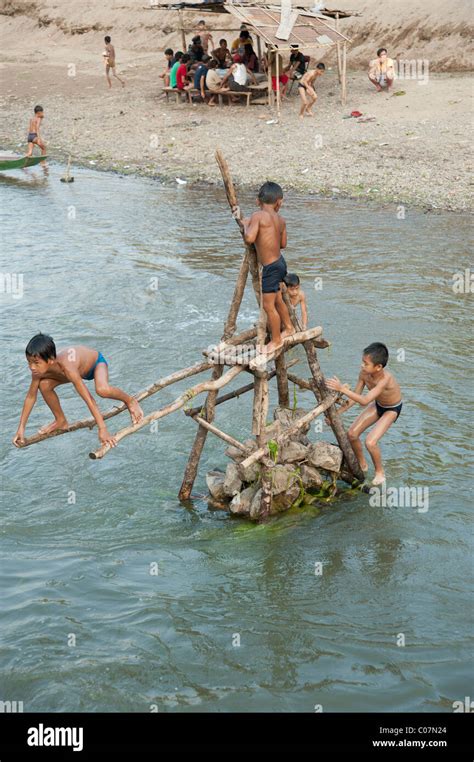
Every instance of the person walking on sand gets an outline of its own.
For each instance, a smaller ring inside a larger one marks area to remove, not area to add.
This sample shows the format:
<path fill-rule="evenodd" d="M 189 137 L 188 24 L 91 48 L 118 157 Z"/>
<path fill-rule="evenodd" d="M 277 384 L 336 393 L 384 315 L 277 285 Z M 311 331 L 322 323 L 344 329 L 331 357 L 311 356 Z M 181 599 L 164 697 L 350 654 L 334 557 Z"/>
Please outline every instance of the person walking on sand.
<path fill-rule="evenodd" d="M 307 71 L 298 82 L 298 90 L 302 103 L 299 114 L 300 118 L 303 119 L 305 115 L 312 118 L 314 115 L 312 108 L 318 97 L 314 88 L 314 83 L 317 77 L 323 75 L 325 68 L 324 63 L 318 63 L 315 69 Z"/>
<path fill-rule="evenodd" d="M 112 86 L 112 82 L 109 73 L 112 69 L 113 76 L 119 80 L 123 87 L 125 86 L 125 82 L 117 75 L 116 70 L 116 66 L 115 51 L 114 47 L 111 43 L 111 37 L 106 35 L 104 39 L 105 45 L 105 49 L 103 53 L 104 60 L 105 66 L 105 73 L 108 84 L 110 89 Z"/>
<path fill-rule="evenodd" d="M 377 50 L 377 58 L 370 61 L 368 75 L 369 79 L 376 88 L 377 92 L 381 92 L 384 88 L 389 92 L 395 78 L 394 63 L 392 59 L 387 56 L 387 51 L 384 47 Z"/>
<path fill-rule="evenodd" d="M 41 123 L 44 116 L 44 108 L 40 105 L 36 105 L 34 108 L 34 117 L 30 119 L 29 124 L 27 140 L 28 143 L 27 156 L 32 156 L 34 145 L 37 145 L 41 150 L 41 155 L 46 155 L 46 145 L 41 137 L 40 132 Z"/>

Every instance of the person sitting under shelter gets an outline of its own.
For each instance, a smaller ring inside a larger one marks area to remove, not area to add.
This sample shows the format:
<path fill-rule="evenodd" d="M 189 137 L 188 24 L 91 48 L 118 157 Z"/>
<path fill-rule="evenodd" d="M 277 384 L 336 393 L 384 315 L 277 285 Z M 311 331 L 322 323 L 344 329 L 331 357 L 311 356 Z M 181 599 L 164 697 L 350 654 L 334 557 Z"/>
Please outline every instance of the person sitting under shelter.
<path fill-rule="evenodd" d="M 206 76 L 206 88 L 210 94 L 210 97 L 208 103 L 209 106 L 215 106 L 215 95 L 218 91 L 223 92 L 229 91 L 229 87 L 222 84 L 223 79 L 217 71 L 218 62 L 213 58 L 208 65 L 208 70 Z"/>
<path fill-rule="evenodd" d="M 238 54 L 243 56 L 244 52 L 245 45 L 253 45 L 253 41 L 248 31 L 244 25 L 242 25 L 239 37 L 234 40 L 231 47 L 231 54 Z"/>
<path fill-rule="evenodd" d="M 284 72 L 287 73 L 290 79 L 296 80 L 300 80 L 306 71 L 307 64 L 309 61 L 309 57 L 306 57 L 300 50 L 298 44 L 291 44 L 292 51 L 290 55 L 289 63 Z"/>
<path fill-rule="evenodd" d="M 392 59 L 388 57 L 386 48 L 379 48 L 377 51 L 377 58 L 370 61 L 368 74 L 369 80 L 373 83 L 378 93 L 385 89 L 389 91 L 395 77 L 394 63 Z"/>
<path fill-rule="evenodd" d="M 210 56 L 205 54 L 201 62 L 198 64 L 194 74 L 192 83 L 185 87 L 186 90 L 198 90 L 201 96 L 202 100 L 206 100 L 206 78 L 208 71 L 208 67 L 211 60 Z"/>
<path fill-rule="evenodd" d="M 196 36 L 192 38 L 192 42 L 189 46 L 187 52 L 193 64 L 201 61 L 204 54 L 204 49 L 201 43 L 201 36 Z"/>
<path fill-rule="evenodd" d="M 232 64 L 232 57 L 229 48 L 227 47 L 227 43 L 226 39 L 221 39 L 219 42 L 219 47 L 212 51 L 212 57 L 218 62 L 219 68 L 223 69 L 226 68 Z"/>
<path fill-rule="evenodd" d="M 289 79 L 288 75 L 284 72 L 283 61 L 281 54 L 276 50 L 269 50 L 267 53 L 267 71 L 269 67 L 271 72 L 272 88 L 273 92 L 277 92 L 277 80 L 279 81 L 278 88 L 280 91 L 280 95 L 282 99 L 286 99 L 286 93 L 288 85 Z"/>
<path fill-rule="evenodd" d="M 224 77 L 222 81 L 222 86 L 228 84 L 230 90 L 236 92 L 247 91 L 250 79 L 256 85 L 256 80 L 254 74 L 248 71 L 240 55 L 237 54 L 233 56 L 233 63 L 228 72 Z M 231 100 L 235 103 L 235 98 Z"/>

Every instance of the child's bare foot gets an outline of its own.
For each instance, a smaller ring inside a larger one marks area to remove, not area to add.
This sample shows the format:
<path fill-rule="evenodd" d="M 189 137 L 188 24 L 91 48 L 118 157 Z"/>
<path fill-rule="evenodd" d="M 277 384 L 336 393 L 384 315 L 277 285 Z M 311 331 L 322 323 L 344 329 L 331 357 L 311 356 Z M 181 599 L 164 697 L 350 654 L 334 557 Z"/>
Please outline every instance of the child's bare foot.
<path fill-rule="evenodd" d="M 58 420 L 56 420 L 51 424 L 41 427 L 38 431 L 39 434 L 45 434 L 50 433 L 56 430 L 66 430 L 69 426 L 67 421 L 65 418 Z"/>
<path fill-rule="evenodd" d="M 367 473 L 369 468 L 369 467 L 366 461 L 364 461 L 359 463 L 361 470 L 365 473 Z"/>
<path fill-rule="evenodd" d="M 130 413 L 133 425 L 134 424 L 138 423 L 143 419 L 144 415 L 143 411 L 138 403 L 136 399 L 132 399 L 127 405 Z"/>
<path fill-rule="evenodd" d="M 376 473 L 375 476 L 371 483 L 374 486 L 380 486 L 384 481 L 385 483 L 386 479 L 384 472 Z"/>
<path fill-rule="evenodd" d="M 281 333 L 281 338 L 284 339 L 289 336 L 293 335 L 295 332 L 293 328 L 291 329 L 289 329 L 285 328 Z"/>

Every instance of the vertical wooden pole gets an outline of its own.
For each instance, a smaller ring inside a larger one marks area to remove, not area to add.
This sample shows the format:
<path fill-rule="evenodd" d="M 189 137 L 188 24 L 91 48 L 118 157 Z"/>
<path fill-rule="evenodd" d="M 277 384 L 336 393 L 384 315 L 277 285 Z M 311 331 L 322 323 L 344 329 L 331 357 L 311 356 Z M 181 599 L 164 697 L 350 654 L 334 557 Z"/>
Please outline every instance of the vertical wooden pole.
<path fill-rule="evenodd" d="M 265 445 L 266 441 L 265 430 L 269 404 L 268 385 L 268 373 L 265 372 L 260 378 L 256 379 L 256 387 L 258 381 L 260 398 L 259 415 L 259 432 L 256 438 L 257 444 L 259 448 Z M 271 468 L 262 464 L 261 474 L 262 494 L 261 493 L 259 519 L 266 518 L 270 513 L 272 498 L 272 487 Z"/>
<path fill-rule="evenodd" d="M 341 73 L 341 45 L 339 39 L 336 44 L 337 50 L 337 63 L 338 79 L 340 85 L 342 78 Z M 339 31 L 339 15 L 340 14 L 336 13 L 336 18 L 335 27 L 336 31 Z"/>
<path fill-rule="evenodd" d="M 285 354 L 283 351 L 275 360 L 275 365 L 277 378 L 278 394 L 278 401 L 280 407 L 290 408 L 289 393 L 288 378 L 286 364 Z"/>
<path fill-rule="evenodd" d="M 270 108 L 273 104 L 272 78 L 271 75 L 271 60 L 272 50 L 269 48 L 267 48 L 267 73 L 268 95 L 268 105 Z"/>
<path fill-rule="evenodd" d="M 341 102 L 344 106 L 346 102 L 346 80 L 347 58 L 347 44 L 344 40 L 343 46 L 342 69 L 341 97 Z"/>
<path fill-rule="evenodd" d="M 261 67 L 262 52 L 261 51 L 261 41 L 259 36 L 257 36 L 257 51 L 259 62 L 259 71 L 261 71 L 260 67 Z"/>
<path fill-rule="evenodd" d="M 277 115 L 278 121 L 280 118 L 281 101 L 280 92 L 280 81 L 279 76 L 280 78 L 279 65 L 279 54 L 280 53 L 276 52 L 276 89 L 277 111 Z"/>
<path fill-rule="evenodd" d="M 183 49 L 183 53 L 186 53 L 187 51 L 186 37 L 185 34 L 183 17 L 182 12 L 181 10 L 178 10 L 179 23 L 180 27 L 182 42 Z"/>

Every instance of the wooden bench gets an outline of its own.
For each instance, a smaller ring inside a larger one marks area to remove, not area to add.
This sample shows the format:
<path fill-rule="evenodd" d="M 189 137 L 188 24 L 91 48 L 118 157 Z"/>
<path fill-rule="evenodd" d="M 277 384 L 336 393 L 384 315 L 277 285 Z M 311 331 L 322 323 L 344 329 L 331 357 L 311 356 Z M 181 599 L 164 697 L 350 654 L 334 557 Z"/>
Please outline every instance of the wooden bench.
<path fill-rule="evenodd" d="M 220 107 L 222 104 L 222 98 L 226 96 L 228 97 L 228 104 L 230 105 L 231 101 L 231 97 L 238 97 L 238 98 L 242 97 L 246 98 L 246 106 L 248 109 L 250 102 L 250 98 L 252 94 L 251 90 L 247 91 L 236 91 L 230 90 L 228 91 L 217 91 Z"/>
<path fill-rule="evenodd" d="M 168 87 L 164 87 L 163 90 L 166 96 L 166 100 L 168 101 L 169 99 L 169 95 L 171 94 L 175 94 L 175 97 L 176 103 L 182 103 L 181 94 L 186 94 L 186 92 L 185 91 L 181 91 L 176 88 Z"/>

